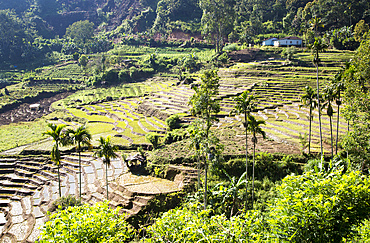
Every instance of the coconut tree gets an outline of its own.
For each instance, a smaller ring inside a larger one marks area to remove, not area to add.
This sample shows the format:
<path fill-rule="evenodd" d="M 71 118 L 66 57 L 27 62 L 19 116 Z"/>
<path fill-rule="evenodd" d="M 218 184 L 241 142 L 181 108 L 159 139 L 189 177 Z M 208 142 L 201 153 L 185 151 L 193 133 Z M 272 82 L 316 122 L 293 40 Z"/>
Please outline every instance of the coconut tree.
<path fill-rule="evenodd" d="M 322 22 L 321 18 L 320 18 L 316 16 L 310 20 L 309 23 L 311 26 L 311 30 L 312 30 L 315 32 L 315 36 L 318 36 L 318 28 L 320 27 L 324 27 L 324 24 L 323 26 Z"/>
<path fill-rule="evenodd" d="M 63 124 L 56 125 L 56 124 L 49 123 L 48 126 L 51 129 L 41 134 L 46 135 L 47 135 L 53 138 L 54 145 L 51 152 L 51 160 L 57 165 L 58 179 L 59 193 L 59 197 L 61 197 L 61 188 L 60 169 L 60 159 L 61 159 L 59 147 L 61 145 L 65 145 L 65 138 L 64 140 L 65 134 L 64 136 L 63 129 L 67 126 Z"/>
<path fill-rule="evenodd" d="M 324 93 L 323 96 L 324 102 L 322 108 L 326 108 L 327 114 L 329 117 L 330 128 L 331 144 L 331 158 L 333 158 L 333 141 L 332 122 L 332 117 L 334 112 L 333 109 L 332 104 L 334 101 L 336 97 L 335 91 L 336 91 L 334 86 L 331 84 L 327 84 L 324 89 Z"/>
<path fill-rule="evenodd" d="M 266 134 L 265 133 L 260 126 L 261 125 L 265 124 L 265 121 L 261 120 L 256 120 L 254 116 L 250 116 L 248 117 L 249 121 L 248 130 L 252 133 L 253 151 L 253 155 L 252 174 L 252 207 L 253 209 L 254 193 L 254 187 L 255 167 L 255 148 L 258 141 L 257 139 L 257 135 L 260 134 L 264 139 L 266 138 Z"/>
<path fill-rule="evenodd" d="M 81 161 L 81 147 L 82 145 L 86 146 L 91 147 L 91 140 L 92 136 L 84 125 L 79 126 L 76 130 L 72 129 L 67 129 L 65 133 L 67 138 L 68 143 L 73 145 L 77 145 L 76 148 L 78 152 L 79 160 L 79 196 L 81 200 L 82 188 L 82 182 Z"/>
<path fill-rule="evenodd" d="M 317 107 L 317 103 L 315 97 L 315 91 L 310 86 L 306 86 L 304 89 L 304 93 L 301 97 L 301 101 L 302 105 L 300 105 L 300 107 L 304 106 L 309 107 L 309 135 L 308 152 L 310 155 L 311 133 L 312 123 L 313 117 L 312 113 L 315 108 Z"/>
<path fill-rule="evenodd" d="M 328 46 L 324 43 L 322 41 L 320 38 L 315 38 L 315 42 L 311 45 L 308 47 L 311 49 L 313 58 L 313 62 L 316 68 L 317 92 L 318 111 L 319 113 L 319 129 L 320 141 L 321 157 L 321 161 L 323 158 L 323 151 L 322 136 L 321 117 L 320 97 L 319 78 L 318 76 L 320 59 L 319 57 L 319 53 L 323 52 L 327 47 Z"/>
<path fill-rule="evenodd" d="M 350 65 L 350 63 L 346 61 L 345 68 L 340 71 L 337 75 L 336 74 L 333 80 L 332 79 L 332 84 L 333 84 L 336 90 L 335 94 L 335 100 L 337 107 L 338 105 L 337 118 L 336 138 L 336 147 L 335 154 L 337 154 L 338 147 L 339 129 L 340 115 L 339 117 L 340 111 L 340 107 L 342 103 L 342 98 L 341 94 L 345 91 L 344 78 L 344 72 L 349 69 Z"/>
<path fill-rule="evenodd" d="M 118 147 L 112 144 L 110 135 L 106 138 L 100 137 L 100 139 L 98 141 L 99 143 L 97 151 L 95 151 L 94 156 L 94 157 L 98 157 L 101 158 L 106 167 L 106 183 L 107 199 L 108 201 L 108 168 L 110 165 L 111 159 L 113 158 L 117 158 L 119 154 L 115 153 L 118 149 Z"/>
<path fill-rule="evenodd" d="M 250 96 L 248 91 L 244 91 L 241 95 L 235 98 L 234 100 L 236 103 L 231 113 L 240 114 L 244 115 L 244 121 L 245 133 L 246 139 L 245 137 L 246 155 L 246 164 L 245 162 L 246 168 L 245 172 L 246 174 L 246 180 L 248 180 L 248 145 L 247 141 L 248 123 L 248 116 L 249 118 L 251 112 L 256 109 L 256 102 L 255 104 L 256 97 L 252 95 L 251 94 Z M 246 182 L 246 195 L 247 195 L 248 182 L 247 184 Z M 246 196 L 245 206 L 246 209 L 247 207 L 247 198 Z"/>

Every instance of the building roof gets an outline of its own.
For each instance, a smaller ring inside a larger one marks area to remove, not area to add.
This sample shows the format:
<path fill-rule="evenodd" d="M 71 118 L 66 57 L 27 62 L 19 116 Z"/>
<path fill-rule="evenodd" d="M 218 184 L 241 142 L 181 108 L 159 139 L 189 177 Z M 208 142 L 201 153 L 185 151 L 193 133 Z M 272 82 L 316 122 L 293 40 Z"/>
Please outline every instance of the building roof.
<path fill-rule="evenodd" d="M 279 40 L 302 40 L 302 39 L 298 37 L 290 36 L 291 37 L 286 37 Z"/>
<path fill-rule="evenodd" d="M 275 37 L 273 37 L 263 40 L 264 41 L 272 40 L 273 39 L 277 39 L 275 40 L 279 39 Z"/>

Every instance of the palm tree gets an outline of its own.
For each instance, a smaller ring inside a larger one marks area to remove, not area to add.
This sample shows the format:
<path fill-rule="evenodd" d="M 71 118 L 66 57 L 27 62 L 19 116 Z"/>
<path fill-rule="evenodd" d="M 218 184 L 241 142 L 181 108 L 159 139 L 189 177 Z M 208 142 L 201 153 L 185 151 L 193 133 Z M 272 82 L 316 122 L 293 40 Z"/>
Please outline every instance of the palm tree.
<path fill-rule="evenodd" d="M 335 93 L 335 89 L 332 84 L 328 84 L 324 89 L 324 103 L 322 108 L 327 108 L 327 114 L 329 117 L 330 126 L 331 144 L 331 157 L 333 160 L 333 139 L 332 126 L 332 122 L 333 110 L 332 103 L 335 99 L 336 95 Z"/>
<path fill-rule="evenodd" d="M 306 86 L 304 89 L 304 93 L 305 92 L 301 97 L 302 106 L 301 104 L 300 107 L 305 106 L 309 107 L 310 111 L 309 112 L 309 134 L 308 153 L 310 154 L 311 135 L 311 130 L 313 117 L 312 112 L 317 106 L 317 103 L 315 99 L 315 92 L 310 86 Z"/>
<path fill-rule="evenodd" d="M 254 116 L 249 116 L 248 119 L 249 119 L 249 123 L 248 130 L 252 133 L 253 151 L 253 156 L 252 183 L 252 207 L 253 209 L 254 193 L 254 174 L 255 168 L 255 148 L 258 141 L 257 140 L 257 134 L 261 134 L 264 139 L 266 138 L 266 134 L 265 133 L 260 126 L 261 125 L 265 124 L 265 121 L 261 120 L 256 120 Z"/>
<path fill-rule="evenodd" d="M 77 145 L 77 149 L 79 158 L 79 196 L 81 200 L 82 188 L 82 181 L 81 174 L 82 176 L 81 167 L 81 145 L 86 145 L 89 147 L 91 146 L 91 142 L 90 142 L 92 137 L 91 135 L 84 125 L 79 126 L 76 130 L 70 129 L 69 129 L 65 132 L 68 140 L 69 145 L 70 144 Z"/>
<path fill-rule="evenodd" d="M 63 129 L 67 126 L 63 124 L 56 125 L 56 124 L 49 123 L 48 126 L 51 129 L 41 134 L 43 135 L 47 135 L 53 138 L 54 144 L 54 145 L 51 152 L 51 160 L 54 161 L 57 166 L 59 190 L 59 197 L 61 197 L 61 190 L 60 169 L 60 159 L 61 159 L 59 147 L 61 145 L 65 145 L 65 141 L 63 131 Z"/>
<path fill-rule="evenodd" d="M 119 156 L 115 153 L 118 149 L 118 147 L 112 144 L 111 141 L 111 137 L 109 136 L 106 138 L 100 137 L 99 142 L 98 150 L 94 153 L 94 156 L 97 157 L 101 158 L 106 166 L 106 181 L 107 201 L 108 199 L 108 166 L 110 166 L 111 158 L 116 158 Z"/>
<path fill-rule="evenodd" d="M 343 79 L 344 78 L 343 75 L 345 71 L 349 69 L 350 63 L 346 61 L 345 68 L 340 71 L 334 78 L 332 81 L 333 84 L 336 90 L 335 94 L 336 94 L 335 98 L 337 106 L 338 106 L 337 118 L 336 143 L 336 149 L 335 153 L 337 154 L 338 147 L 339 127 L 340 115 L 339 117 L 340 111 L 340 106 L 342 103 L 342 99 L 341 94 L 344 90 L 345 92 L 345 87 Z"/>
<path fill-rule="evenodd" d="M 320 61 L 319 57 L 319 53 L 323 52 L 327 47 L 328 46 L 324 43 L 322 41 L 320 38 L 315 38 L 315 42 L 311 45 L 308 47 L 312 50 L 313 62 L 316 67 L 317 89 L 318 113 L 319 111 L 319 128 L 320 140 L 321 158 L 322 161 L 323 157 L 323 151 L 322 136 L 321 117 L 320 97 L 319 80 L 318 74 L 319 70 L 318 68 Z"/>
<path fill-rule="evenodd" d="M 256 109 L 255 99 L 256 99 L 253 95 L 249 95 L 249 91 L 244 91 L 241 95 L 235 98 L 234 100 L 236 103 L 231 113 L 242 114 L 244 115 L 244 123 L 246 139 L 245 138 L 246 152 L 246 161 L 245 166 L 246 164 L 246 171 L 245 169 L 246 175 L 246 180 L 248 180 L 248 145 L 247 141 L 248 121 L 248 116 L 249 118 L 251 112 Z M 246 210 L 247 206 L 247 198 L 246 196 L 245 208 Z M 248 182 L 247 184 L 246 182 L 246 195 L 247 195 Z"/>
<path fill-rule="evenodd" d="M 315 17 L 310 20 L 309 23 L 311 26 L 311 31 L 312 29 L 315 33 L 315 36 L 318 36 L 318 28 L 320 27 L 324 27 L 324 25 L 322 23 L 321 18 L 319 18 L 315 16 Z"/>

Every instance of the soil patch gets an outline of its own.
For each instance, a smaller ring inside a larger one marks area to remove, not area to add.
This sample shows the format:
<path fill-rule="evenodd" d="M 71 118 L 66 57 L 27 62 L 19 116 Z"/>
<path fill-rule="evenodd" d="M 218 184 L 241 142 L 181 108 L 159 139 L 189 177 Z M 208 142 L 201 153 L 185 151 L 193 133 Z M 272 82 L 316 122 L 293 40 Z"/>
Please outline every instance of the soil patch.
<path fill-rule="evenodd" d="M 257 56 L 259 56 L 260 50 L 258 49 L 242 49 L 244 50 L 233 51 L 227 54 L 230 60 L 230 61 L 237 62 L 250 62 L 256 60 Z"/>
<path fill-rule="evenodd" d="M 32 121 L 43 116 L 48 114 L 52 112 L 51 105 L 54 102 L 58 100 L 63 99 L 72 94 L 71 92 L 67 92 L 63 93 L 60 93 L 48 98 L 41 98 L 31 103 L 23 103 L 16 107 L 0 113 L 0 125 L 7 125 L 11 123 L 26 122 Z"/>

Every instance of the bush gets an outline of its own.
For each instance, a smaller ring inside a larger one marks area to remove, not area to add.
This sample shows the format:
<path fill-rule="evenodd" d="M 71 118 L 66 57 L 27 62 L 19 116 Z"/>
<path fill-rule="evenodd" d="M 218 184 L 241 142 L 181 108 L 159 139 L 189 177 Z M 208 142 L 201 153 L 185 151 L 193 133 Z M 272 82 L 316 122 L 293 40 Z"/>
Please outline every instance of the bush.
<path fill-rule="evenodd" d="M 174 115 L 172 115 L 165 120 L 166 123 L 168 127 L 168 131 L 169 129 L 170 131 L 174 129 L 180 128 L 181 127 L 180 125 L 180 121 L 181 121 L 178 115 L 176 114 Z"/>
<path fill-rule="evenodd" d="M 266 153 L 261 152 L 256 154 L 255 163 L 255 176 L 257 180 L 262 180 L 267 177 L 274 182 L 280 180 L 286 176 L 292 173 L 301 174 L 300 164 L 292 163 L 292 158 L 288 156 L 281 158 L 276 157 L 272 154 Z M 225 178 L 223 171 L 224 170 L 231 176 L 235 176 L 240 177 L 245 171 L 245 158 L 234 158 L 236 159 L 231 159 L 223 163 L 219 164 L 216 172 L 220 177 Z M 248 155 L 248 169 L 249 167 L 248 177 L 251 177 L 252 174 L 250 169 L 252 168 L 252 157 Z"/>
<path fill-rule="evenodd" d="M 158 134 L 151 132 L 152 133 L 147 133 L 146 136 L 146 140 L 152 144 L 154 149 L 156 149 L 157 148 L 159 144 L 159 140 L 160 136 Z"/>
<path fill-rule="evenodd" d="M 270 226 L 270 231 L 272 235 L 277 235 L 282 241 L 297 242 L 341 242 L 343 238 L 351 236 L 352 232 L 351 227 L 357 225 L 363 220 L 370 216 L 368 208 L 370 204 L 370 182 L 369 178 L 361 175 L 358 171 L 349 173 L 342 175 L 342 171 L 338 170 L 337 171 L 326 173 L 317 173 L 309 172 L 299 176 L 289 176 L 284 179 L 281 185 L 276 188 L 278 195 L 270 208 L 268 223 Z"/>
<path fill-rule="evenodd" d="M 52 213 L 58 210 L 64 210 L 68 208 L 69 207 L 81 206 L 82 204 L 80 199 L 78 199 L 71 195 L 66 195 L 68 196 L 64 196 L 55 200 L 49 208 L 48 211 Z"/>
<path fill-rule="evenodd" d="M 203 211 L 199 209 L 199 205 L 189 206 L 167 212 L 151 226 L 147 230 L 149 238 L 143 242 L 297 242 L 341 242 L 346 239 L 355 242 L 368 242 L 369 228 L 369 223 L 368 219 L 370 215 L 368 208 L 370 204 L 370 179 L 359 172 L 350 172 L 345 174 L 340 170 L 333 170 L 329 172 L 319 173 L 308 172 L 300 176 L 287 176 L 280 185 L 276 187 L 277 197 L 268 203 L 268 210 L 264 213 L 251 210 L 229 219 L 224 214 L 211 216 L 212 210 Z M 256 183 L 256 187 L 264 187 L 265 182 Z M 353 234 L 357 231 L 357 235 Z"/>
<path fill-rule="evenodd" d="M 39 243 L 54 242 L 129 242 L 134 236 L 135 232 L 133 228 L 125 221 L 124 217 L 118 214 L 119 209 L 113 210 L 109 208 L 107 201 L 103 203 L 97 203 L 93 206 L 84 205 L 77 207 L 70 207 L 65 210 L 60 211 L 50 216 L 50 221 L 46 222 L 43 228 Z"/>
<path fill-rule="evenodd" d="M 241 49 L 241 48 L 237 43 L 233 43 L 231 44 L 225 45 L 223 49 L 224 51 L 228 51 L 228 52 L 232 51 L 236 51 Z"/>
<path fill-rule="evenodd" d="M 369 243 L 370 241 L 370 221 L 367 219 L 363 221 L 359 226 L 355 228 L 356 234 L 354 238 L 347 242 L 360 242 Z"/>
<path fill-rule="evenodd" d="M 195 205 L 194 207 L 171 210 L 167 212 L 151 226 L 147 230 L 148 234 L 150 238 L 144 240 L 144 242 L 152 243 L 153 242 L 215 242 L 219 243 L 240 242 L 251 242 L 255 237 L 252 231 L 259 231 L 258 227 L 262 226 L 261 222 L 263 217 L 257 212 L 253 211 L 249 211 L 244 215 L 227 219 L 225 215 L 210 216 L 210 211 L 198 211 Z"/>
<path fill-rule="evenodd" d="M 223 64 L 225 64 L 229 62 L 229 58 L 226 52 L 223 53 L 216 59 Z"/>
<path fill-rule="evenodd" d="M 177 130 L 170 131 L 167 133 L 164 139 L 164 143 L 167 144 L 169 144 L 180 141 L 186 138 L 187 138 L 188 134 L 186 130 L 179 129 L 175 129 Z"/>
<path fill-rule="evenodd" d="M 284 59 L 285 58 L 289 60 L 292 60 L 294 56 L 297 52 L 297 48 L 293 46 L 292 47 L 288 47 L 284 49 L 281 53 L 281 55 Z"/>

